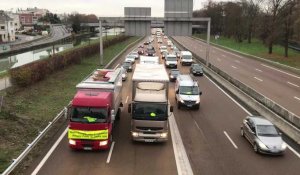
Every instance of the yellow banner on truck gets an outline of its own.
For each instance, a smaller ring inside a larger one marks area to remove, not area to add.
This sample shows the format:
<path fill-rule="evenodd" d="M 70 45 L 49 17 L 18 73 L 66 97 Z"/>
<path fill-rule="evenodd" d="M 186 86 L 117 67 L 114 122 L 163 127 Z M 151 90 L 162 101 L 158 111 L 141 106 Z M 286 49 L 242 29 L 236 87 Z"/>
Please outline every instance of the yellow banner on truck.
<path fill-rule="evenodd" d="M 100 130 L 90 131 L 77 130 L 69 129 L 68 132 L 68 138 L 71 139 L 80 139 L 97 140 L 103 140 L 108 139 L 108 129 L 104 130 Z"/>

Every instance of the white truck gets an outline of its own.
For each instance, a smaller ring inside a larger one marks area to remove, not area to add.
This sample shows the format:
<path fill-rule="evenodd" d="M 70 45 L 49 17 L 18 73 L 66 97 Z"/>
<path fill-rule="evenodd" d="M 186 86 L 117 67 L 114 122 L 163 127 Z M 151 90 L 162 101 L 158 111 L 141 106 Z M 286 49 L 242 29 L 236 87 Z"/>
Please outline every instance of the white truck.
<path fill-rule="evenodd" d="M 192 53 L 189 51 L 181 51 L 180 54 L 180 61 L 181 65 L 191 65 L 193 62 Z"/>
<path fill-rule="evenodd" d="M 178 75 L 176 80 L 175 87 L 175 97 L 177 105 L 178 110 L 179 109 L 183 106 L 190 108 L 194 108 L 198 110 L 200 107 L 200 95 L 202 95 L 202 92 L 201 92 L 197 81 L 194 81 L 189 74 L 180 74 L 182 75 Z"/>
<path fill-rule="evenodd" d="M 133 83 L 132 86 L 132 101 L 128 107 L 128 112 L 131 113 L 132 118 L 131 121 L 131 133 L 133 141 L 152 142 L 163 142 L 168 140 L 168 119 L 169 113 L 173 111 L 173 107 L 168 105 L 170 104 L 168 102 L 169 78 L 163 64 L 137 64 L 132 78 Z"/>
<path fill-rule="evenodd" d="M 155 56 L 140 56 L 140 64 L 159 64 L 159 57 Z"/>
<path fill-rule="evenodd" d="M 122 72 L 120 68 L 115 70 L 111 69 L 98 69 L 92 72 L 92 73 L 76 86 L 77 91 L 68 110 L 68 120 L 69 118 L 68 133 L 69 145 L 72 149 L 95 150 L 105 150 L 109 149 L 112 142 L 113 125 L 115 120 L 119 118 L 120 114 L 120 107 L 122 107 Z"/>
<path fill-rule="evenodd" d="M 178 61 L 176 55 L 172 54 L 168 54 L 165 59 L 165 66 L 168 68 L 177 68 L 177 63 Z"/>

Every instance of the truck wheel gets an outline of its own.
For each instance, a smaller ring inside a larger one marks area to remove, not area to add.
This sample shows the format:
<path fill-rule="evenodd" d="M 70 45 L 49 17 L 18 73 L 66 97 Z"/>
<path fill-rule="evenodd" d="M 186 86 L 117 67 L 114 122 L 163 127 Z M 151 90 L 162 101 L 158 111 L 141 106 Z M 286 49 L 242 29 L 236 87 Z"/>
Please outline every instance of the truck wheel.
<path fill-rule="evenodd" d="M 120 120 L 120 115 L 121 111 L 119 107 L 116 115 L 116 120 Z"/>

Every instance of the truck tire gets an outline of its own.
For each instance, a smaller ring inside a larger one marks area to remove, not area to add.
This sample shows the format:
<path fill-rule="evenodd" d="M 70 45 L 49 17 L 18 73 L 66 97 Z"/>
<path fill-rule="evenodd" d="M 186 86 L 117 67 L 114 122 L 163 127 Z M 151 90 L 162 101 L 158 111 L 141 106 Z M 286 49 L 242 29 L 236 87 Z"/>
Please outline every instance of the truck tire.
<path fill-rule="evenodd" d="M 116 120 L 120 120 L 120 115 L 121 111 L 119 107 L 116 115 Z"/>

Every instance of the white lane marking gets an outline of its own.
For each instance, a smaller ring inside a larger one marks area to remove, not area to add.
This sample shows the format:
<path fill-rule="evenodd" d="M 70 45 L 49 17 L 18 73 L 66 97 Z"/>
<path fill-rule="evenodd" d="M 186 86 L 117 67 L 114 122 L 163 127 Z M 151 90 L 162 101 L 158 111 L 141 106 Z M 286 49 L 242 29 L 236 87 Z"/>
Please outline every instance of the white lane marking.
<path fill-rule="evenodd" d="M 237 145 L 236 145 L 227 133 L 228 132 L 224 131 L 225 136 L 227 137 L 230 142 L 231 142 L 235 149 L 238 149 Z"/>
<path fill-rule="evenodd" d="M 272 67 L 264 64 L 260 64 L 263 66 L 277 71 L 288 75 L 293 77 L 296 78 L 300 79 L 300 77 L 289 73 L 283 71 Z"/>
<path fill-rule="evenodd" d="M 294 98 L 300 101 L 300 98 L 295 96 L 294 97 Z"/>
<path fill-rule="evenodd" d="M 54 151 L 58 145 L 64 137 L 68 131 L 68 128 L 66 128 L 63 133 L 62 133 L 58 139 L 47 153 L 45 156 L 35 169 L 31 174 L 32 175 L 36 175 L 48 159 Z"/>
<path fill-rule="evenodd" d="M 263 80 L 256 77 L 254 77 L 255 79 L 261 82 L 263 81 Z"/>
<path fill-rule="evenodd" d="M 197 128 L 200 130 L 200 128 L 197 122 L 194 120 L 194 122 Z"/>
<path fill-rule="evenodd" d="M 299 86 L 293 83 L 289 82 L 287 82 L 287 83 L 296 87 L 300 87 Z"/>
<path fill-rule="evenodd" d="M 188 157 L 185 149 L 181 138 L 180 133 L 177 126 L 176 121 L 173 114 L 169 117 L 170 132 L 171 134 L 172 142 L 174 153 L 177 169 L 177 173 L 180 175 L 193 175 L 193 173 Z"/>
<path fill-rule="evenodd" d="M 239 60 L 235 60 L 236 63 L 240 63 L 240 61 Z"/>
<path fill-rule="evenodd" d="M 127 104 L 129 96 L 127 96 L 126 99 L 125 104 Z"/>
<path fill-rule="evenodd" d="M 216 60 L 220 62 L 222 60 L 220 58 L 216 58 L 218 59 Z"/>
<path fill-rule="evenodd" d="M 288 149 L 294 153 L 298 158 L 300 158 L 300 154 L 289 145 L 285 142 L 287 145 Z"/>
<path fill-rule="evenodd" d="M 226 51 L 215 47 L 213 48 L 223 52 L 227 53 L 240 58 L 244 58 L 243 57 L 233 53 L 229 52 Z"/>
<path fill-rule="evenodd" d="M 237 67 L 233 66 L 231 66 L 232 68 L 237 69 Z"/>
<path fill-rule="evenodd" d="M 106 162 L 107 164 L 111 162 L 110 161 L 112 153 L 115 143 L 115 141 L 113 141 L 111 146 L 110 149 L 108 157 Z"/>
<path fill-rule="evenodd" d="M 227 57 L 223 54 L 222 55 L 223 57 Z"/>
<path fill-rule="evenodd" d="M 249 111 L 240 104 L 227 93 L 214 82 L 208 77 L 205 75 L 204 76 L 211 82 L 222 92 L 236 104 L 249 115 L 252 115 Z"/>
<path fill-rule="evenodd" d="M 261 72 L 263 71 L 259 69 L 255 69 L 256 71 Z"/>
<path fill-rule="evenodd" d="M 251 113 L 245 108 L 241 105 L 234 99 L 222 89 L 214 82 L 208 77 L 205 75 L 204 76 L 211 82 L 222 92 L 228 97 L 235 103 L 243 110 L 249 115 L 252 116 L 253 114 Z M 286 143 L 288 147 L 294 154 L 300 158 L 300 154 L 296 151 L 289 145 Z M 300 98 L 299 99 L 300 101 Z"/>
<path fill-rule="evenodd" d="M 117 64 L 114 69 L 116 69 L 119 65 L 120 64 Z"/>

